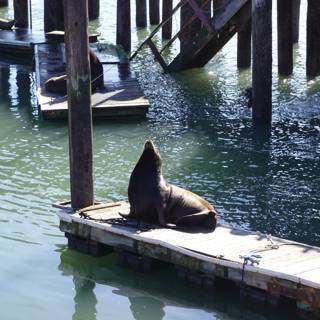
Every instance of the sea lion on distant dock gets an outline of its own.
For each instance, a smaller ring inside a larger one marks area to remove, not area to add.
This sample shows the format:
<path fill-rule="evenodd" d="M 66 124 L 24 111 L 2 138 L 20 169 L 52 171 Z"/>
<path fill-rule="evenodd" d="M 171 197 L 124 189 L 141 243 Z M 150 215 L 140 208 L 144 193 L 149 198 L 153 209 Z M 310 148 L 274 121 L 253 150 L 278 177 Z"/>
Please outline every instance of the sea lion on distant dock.
<path fill-rule="evenodd" d="M 217 213 L 212 205 L 199 196 L 189 191 L 167 183 L 162 174 L 162 160 L 159 152 L 155 147 L 152 141 L 148 140 L 145 143 L 143 152 L 138 161 L 131 175 L 128 188 L 128 195 L 130 206 L 130 212 L 127 216 L 120 214 L 126 217 L 130 217 L 147 222 L 157 223 L 165 227 L 187 226 L 190 227 L 201 227 L 214 230 L 216 226 L 217 217 Z"/>
<path fill-rule="evenodd" d="M 103 66 L 94 52 L 91 49 L 89 52 L 90 61 L 91 79 L 91 87 L 93 92 L 98 88 L 102 88 L 104 85 L 103 70 Z M 63 94 L 67 94 L 67 75 L 64 75 L 52 77 L 45 82 L 45 87 L 46 91 L 53 93 Z"/>

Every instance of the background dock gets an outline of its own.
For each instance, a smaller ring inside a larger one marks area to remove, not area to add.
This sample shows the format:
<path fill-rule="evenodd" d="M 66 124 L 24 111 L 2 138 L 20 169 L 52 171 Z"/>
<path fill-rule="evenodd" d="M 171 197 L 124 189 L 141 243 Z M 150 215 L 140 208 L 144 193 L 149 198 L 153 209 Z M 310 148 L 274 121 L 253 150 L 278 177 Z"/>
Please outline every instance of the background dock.
<path fill-rule="evenodd" d="M 132 75 L 129 64 L 118 52 L 115 46 L 105 44 L 102 48 L 93 43 L 92 48 L 97 54 L 104 67 L 104 74 L 105 88 L 92 94 L 92 107 L 93 117 L 107 117 L 111 118 L 118 117 L 142 117 L 146 115 L 149 107 L 149 102 L 144 96 L 139 86 L 137 79 Z M 49 93 L 45 91 L 44 86 L 45 81 L 51 77 L 60 75 L 65 73 L 64 52 L 64 44 L 44 44 L 35 46 L 35 66 L 37 74 L 36 80 L 37 86 L 37 95 L 40 111 L 44 119 L 57 119 L 66 118 L 68 114 L 67 97 L 57 94 Z"/>
<path fill-rule="evenodd" d="M 112 247 L 117 251 L 130 253 L 149 258 L 142 265 L 142 269 L 148 271 L 150 258 L 174 264 L 183 276 L 189 277 L 188 273 L 195 272 L 196 282 L 206 285 L 214 283 L 217 277 L 234 282 L 245 292 L 252 294 L 251 290 L 262 299 L 273 301 L 279 301 L 282 296 L 296 301 L 297 307 L 318 313 L 320 312 L 320 248 L 278 238 L 270 238 L 263 234 L 235 229 L 220 224 L 214 232 L 205 232 L 201 230 L 195 230 L 191 232 L 167 229 L 146 225 L 138 225 L 132 222 L 126 225 L 119 224 L 119 211 L 128 212 L 129 204 L 125 202 L 119 202 L 100 207 L 71 214 L 62 211 L 58 213 L 61 231 L 65 232 L 69 240 L 69 244 L 72 248 L 95 254 L 108 252 L 108 248 Z"/>

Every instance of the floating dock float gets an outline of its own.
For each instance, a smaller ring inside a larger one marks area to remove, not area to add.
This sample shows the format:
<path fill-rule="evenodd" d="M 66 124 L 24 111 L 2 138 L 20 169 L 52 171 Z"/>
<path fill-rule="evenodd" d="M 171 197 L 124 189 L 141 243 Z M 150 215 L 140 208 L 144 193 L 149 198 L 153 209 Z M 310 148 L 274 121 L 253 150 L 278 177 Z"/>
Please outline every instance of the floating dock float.
<path fill-rule="evenodd" d="M 150 259 L 154 259 L 170 263 L 176 266 L 179 275 L 186 278 L 196 278 L 197 283 L 207 287 L 214 283 L 217 278 L 232 281 L 238 285 L 242 293 L 251 296 L 258 296 L 258 299 L 274 304 L 284 297 L 295 301 L 298 308 L 320 314 L 320 248 L 244 230 L 235 229 L 227 225 L 219 225 L 214 232 L 205 232 L 201 230 L 173 230 L 145 224 L 139 224 L 133 221 L 124 221 L 119 214 L 129 212 L 129 204 L 123 201 L 114 203 L 97 205 L 74 213 L 67 204 L 59 205 L 60 230 L 66 234 L 70 248 L 93 254 L 106 254 L 112 249 L 121 253 L 126 252 L 139 258 L 142 264 L 142 269 L 148 271 Z M 125 257 L 121 259 L 131 259 Z"/>
<path fill-rule="evenodd" d="M 149 101 L 145 98 L 137 80 L 131 73 L 130 66 L 127 60 L 122 57 L 115 46 L 111 45 L 91 44 L 91 48 L 98 56 L 104 67 L 104 73 L 105 89 L 96 92 L 92 94 L 92 111 L 93 117 L 121 118 L 136 117 L 144 117 L 148 111 L 149 105 Z M 67 118 L 68 113 L 67 96 L 45 92 L 44 82 L 51 77 L 60 75 L 65 72 L 64 53 L 64 44 L 60 43 L 47 44 L 35 45 L 35 63 L 36 75 L 37 97 L 41 114 L 44 119 L 58 119 Z"/>

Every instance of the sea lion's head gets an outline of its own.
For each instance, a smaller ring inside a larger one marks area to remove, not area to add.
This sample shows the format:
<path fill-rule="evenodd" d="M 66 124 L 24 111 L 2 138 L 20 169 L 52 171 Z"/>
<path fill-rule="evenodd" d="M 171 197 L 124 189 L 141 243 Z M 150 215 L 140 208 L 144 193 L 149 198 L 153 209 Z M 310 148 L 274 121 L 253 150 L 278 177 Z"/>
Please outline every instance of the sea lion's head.
<path fill-rule="evenodd" d="M 144 144 L 144 147 L 143 152 L 139 160 L 140 164 L 142 162 L 145 167 L 156 169 L 157 171 L 161 173 L 162 169 L 162 160 L 159 151 L 155 146 L 152 140 L 146 140 Z"/>

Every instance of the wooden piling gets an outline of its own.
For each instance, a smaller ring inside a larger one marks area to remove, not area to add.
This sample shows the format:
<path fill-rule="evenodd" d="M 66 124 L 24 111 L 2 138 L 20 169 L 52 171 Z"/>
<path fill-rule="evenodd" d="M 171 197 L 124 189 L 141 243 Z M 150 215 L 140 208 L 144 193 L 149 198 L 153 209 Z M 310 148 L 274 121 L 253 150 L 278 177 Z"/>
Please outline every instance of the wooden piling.
<path fill-rule="evenodd" d="M 13 1 L 14 9 L 14 13 L 15 27 L 22 28 L 28 28 L 29 24 L 28 5 L 28 0 L 15 0 Z"/>
<path fill-rule="evenodd" d="M 160 20 L 160 5 L 159 0 L 149 0 L 149 20 L 151 25 L 155 25 L 159 24 Z"/>
<path fill-rule="evenodd" d="M 64 15 L 63 4 L 62 0 L 44 0 L 44 28 L 45 32 L 49 32 L 55 30 L 59 30 L 63 31 L 64 29 Z"/>
<path fill-rule="evenodd" d="M 0 7 L 4 7 L 8 6 L 8 0 L 0 0 Z"/>
<path fill-rule="evenodd" d="M 308 0 L 307 21 L 307 52 L 306 69 L 308 77 L 314 77 L 320 75 L 320 23 L 319 25 L 320 17 L 320 0 Z"/>
<path fill-rule="evenodd" d="M 98 18 L 100 13 L 100 0 L 88 0 L 89 19 L 90 20 L 94 20 Z"/>
<path fill-rule="evenodd" d="M 287 76 L 291 75 L 293 71 L 293 37 L 292 33 L 293 29 L 292 25 L 293 25 L 292 15 L 293 13 L 292 4 L 292 0 L 277 0 L 277 17 L 278 39 L 278 71 L 280 75 Z"/>
<path fill-rule="evenodd" d="M 92 205 L 94 204 L 93 182 L 92 128 L 91 97 L 91 87 L 89 55 L 88 28 L 88 0 L 69 0 L 64 2 L 65 33 L 66 54 L 67 68 L 67 75 L 69 122 L 69 142 L 70 164 L 71 204 L 74 210 Z"/>
<path fill-rule="evenodd" d="M 163 0 L 162 5 L 162 21 L 164 21 L 170 17 L 173 9 L 173 0 Z M 172 36 L 172 19 L 170 19 L 162 28 L 162 39 L 170 39 Z"/>
<path fill-rule="evenodd" d="M 293 43 L 298 43 L 299 39 L 299 35 L 300 19 L 300 10 L 301 0 L 292 0 L 292 27 Z"/>
<path fill-rule="evenodd" d="M 131 14 L 130 5 L 130 0 L 117 0 L 117 29 L 116 42 L 118 45 L 122 45 L 122 46 L 126 52 L 130 52 L 131 50 L 131 25 L 130 12 Z"/>
<path fill-rule="evenodd" d="M 251 21 L 250 19 L 238 33 L 237 46 L 237 64 L 238 68 L 249 68 L 251 64 Z"/>
<path fill-rule="evenodd" d="M 136 26 L 139 27 L 143 28 L 147 26 L 147 7 L 146 0 L 136 0 Z"/>
<path fill-rule="evenodd" d="M 272 0 L 252 0 L 252 44 L 253 50 L 252 83 L 252 106 L 253 125 L 271 125 L 272 113 Z"/>

